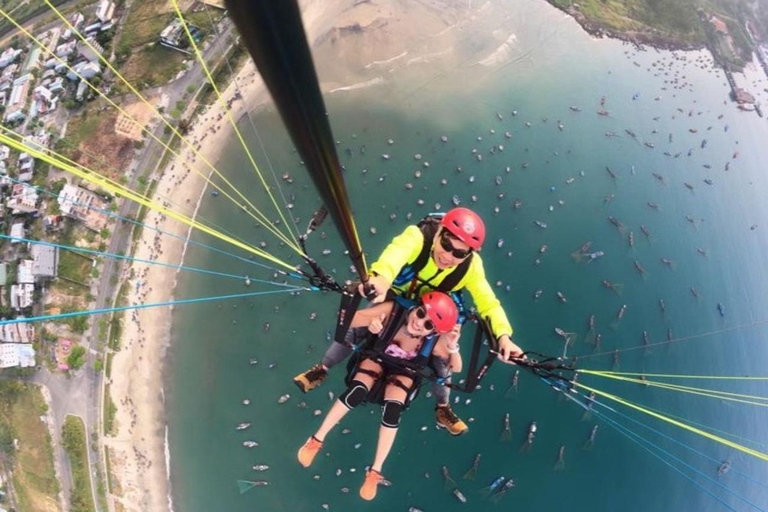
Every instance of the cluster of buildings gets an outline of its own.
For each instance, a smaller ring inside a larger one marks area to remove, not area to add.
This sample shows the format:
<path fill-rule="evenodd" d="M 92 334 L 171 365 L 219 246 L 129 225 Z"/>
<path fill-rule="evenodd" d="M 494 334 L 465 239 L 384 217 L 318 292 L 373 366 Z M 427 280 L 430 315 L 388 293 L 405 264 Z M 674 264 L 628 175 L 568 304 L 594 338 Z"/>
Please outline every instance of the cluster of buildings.
<path fill-rule="evenodd" d="M 33 36 L 54 53 L 55 57 L 32 41 L 28 51 L 21 48 L 7 47 L 0 54 L 0 106 L 4 107 L 3 122 L 15 123 L 45 115 L 56 110 L 60 99 L 68 93 L 77 101 L 82 101 L 87 97 L 89 87 L 81 78 L 89 80 L 102 72 L 98 56 L 105 51 L 97 41 L 98 34 L 113 27 L 114 3 L 110 0 L 100 0 L 91 23 L 86 24 L 86 17 L 78 12 L 68 18 L 69 23 L 86 38 L 87 44 L 75 36 L 73 30 L 63 24 Z"/>
<path fill-rule="evenodd" d="M 34 290 L 36 281 L 51 278 L 55 271 L 56 260 L 58 256 L 58 249 L 51 247 L 40 247 L 44 250 L 33 250 L 33 254 L 31 259 L 22 260 L 17 267 L 15 282 L 10 287 L 10 294 L 6 293 L 6 289 L 8 278 L 8 263 L 0 263 L 0 295 L 4 306 L 9 306 L 16 311 L 31 307 L 33 303 Z M 21 367 L 35 367 L 35 351 L 32 344 L 35 339 L 35 326 L 30 323 L 19 323 L 0 326 L 0 368 Z M 5 305 L 6 297 L 10 297 L 11 305 Z"/>

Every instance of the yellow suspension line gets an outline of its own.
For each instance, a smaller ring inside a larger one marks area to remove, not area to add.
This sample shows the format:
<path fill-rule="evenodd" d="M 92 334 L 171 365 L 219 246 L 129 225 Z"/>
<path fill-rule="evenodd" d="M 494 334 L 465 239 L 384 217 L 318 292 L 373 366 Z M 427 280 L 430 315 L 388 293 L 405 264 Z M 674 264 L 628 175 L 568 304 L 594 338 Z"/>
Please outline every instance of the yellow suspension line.
<path fill-rule="evenodd" d="M 130 191 L 138 197 L 150 201 L 157 206 L 158 203 L 147 196 L 132 190 L 104 175 L 93 170 L 50 149 L 46 149 L 46 152 L 52 155 L 63 162 L 77 167 L 88 173 L 101 177 L 102 179 L 116 187 L 124 188 Z M 0 130 L 15 136 L 23 143 L 32 139 L 12 130 L 0 125 Z M 235 239 L 247 245 L 253 245 L 241 238 L 234 235 L 228 235 Z M 180 212 L 179 212 L 181 215 L 186 215 Z"/>
<path fill-rule="evenodd" d="M 266 191 L 283 222 L 287 226 L 292 226 L 288 222 L 285 217 L 255 161 L 251 152 L 235 122 L 226 103 L 219 90 L 191 33 L 178 5 L 177 0 L 171 0 L 179 20 L 183 27 L 199 63 L 207 78 L 209 83 L 216 95 L 218 102 L 223 109 L 227 118 L 248 158 L 264 189 Z M 293 231 L 289 228 L 289 233 L 297 245 L 298 241 L 294 235 Z M 47 4 L 50 0 L 45 0 Z"/>
<path fill-rule="evenodd" d="M 102 174 L 92 170 L 69 158 L 48 148 L 46 151 L 65 162 L 77 166 L 86 171 L 91 172 L 102 177 L 109 182 L 122 188 L 122 184 Z M 112 167 L 99 156 L 86 150 L 79 149 L 82 153 L 103 166 L 99 168 L 111 170 L 118 173 L 121 172 L 113 167 Z M 16 136 L 23 142 L 32 140 L 32 139 L 12 130 L 0 125 L 0 129 Z M 160 199 L 165 200 L 177 207 L 181 207 L 182 205 L 175 203 L 169 198 L 158 191 L 154 195 Z M 242 237 L 232 234 L 228 234 L 233 238 L 246 244 L 253 245 Z M 137 195 L 151 201 L 156 202 L 148 196 L 135 191 L 132 191 Z M 64 142 L 71 147 L 75 147 L 73 144 L 65 139 L 59 139 L 60 142 Z M 206 220 L 199 213 L 196 217 L 202 218 L 204 225 Z M 176 210 L 181 214 L 188 215 L 181 210 Z M 217 226 L 213 225 L 212 224 L 211 228 L 215 230 Z"/>
<path fill-rule="evenodd" d="M 247 204 L 253 208 L 254 212 L 263 218 L 258 218 L 254 214 L 196 168 L 188 165 L 188 167 L 199 175 L 209 184 L 218 190 L 255 220 L 263 225 L 300 255 L 303 254 L 299 248 L 281 232 L 274 227 L 269 219 L 262 213 L 206 159 L 169 123 L 165 119 L 151 104 L 141 97 L 144 102 L 151 107 L 160 118 L 185 144 L 239 195 L 244 199 Z M 65 61 L 59 57 L 19 24 L 3 10 L 0 9 L 0 13 L 25 35 L 85 83 L 108 103 L 140 127 L 142 131 L 148 135 L 175 156 L 180 155 L 138 122 L 124 110 L 78 73 Z M 70 23 L 57 12 L 57 13 L 82 41 L 82 35 L 73 28 Z M 100 56 L 98 51 L 94 50 L 99 57 L 111 69 L 115 69 Z M 134 91 L 136 90 L 118 73 L 116 74 Z"/>
<path fill-rule="evenodd" d="M 662 374 L 637 373 L 623 372 L 586 370 L 580 369 L 579 368 L 578 373 L 593 374 L 599 374 L 603 375 L 608 374 L 613 375 L 636 376 L 640 376 L 660 378 L 696 379 L 729 380 L 763 380 L 768 381 L 768 377 L 729 376 L 714 376 L 692 375 Z"/>
<path fill-rule="evenodd" d="M 168 209 L 143 197 L 124 187 L 114 185 L 102 176 L 84 171 L 75 166 L 68 164 L 21 143 L 0 132 L 0 141 L 19 151 L 26 152 L 32 157 L 48 163 L 58 168 L 69 172 L 106 190 L 143 205 L 210 235 L 232 244 L 249 252 L 264 258 L 291 271 L 296 271 L 295 267 L 266 252 L 244 243 L 174 211 Z"/>
<path fill-rule="evenodd" d="M 768 461 L 768 454 L 742 445 L 702 430 L 682 422 L 670 418 L 658 413 L 649 410 L 643 407 L 630 402 L 622 398 L 590 387 L 580 383 L 576 382 L 576 386 L 641 412 L 704 437 L 758 458 L 762 460 Z"/>
<path fill-rule="evenodd" d="M 709 389 L 675 385 L 647 380 L 636 379 L 618 376 L 602 375 L 595 373 L 593 375 L 601 376 L 617 380 L 641 384 L 664 389 L 676 391 L 729 401 L 761 406 L 768 407 L 768 403 L 754 402 L 748 399 L 764 400 L 768 401 L 766 397 L 733 393 Z M 744 399 L 731 398 L 729 397 L 739 397 Z"/>

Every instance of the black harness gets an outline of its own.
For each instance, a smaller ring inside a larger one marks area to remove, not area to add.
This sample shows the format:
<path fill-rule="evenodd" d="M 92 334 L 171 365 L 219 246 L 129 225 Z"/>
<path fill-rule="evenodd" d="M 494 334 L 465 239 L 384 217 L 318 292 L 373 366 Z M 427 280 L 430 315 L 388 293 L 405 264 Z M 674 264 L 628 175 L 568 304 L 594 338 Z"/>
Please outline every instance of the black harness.
<path fill-rule="evenodd" d="M 406 393 L 406 408 L 417 394 L 426 369 L 432 356 L 432 351 L 437 340 L 437 336 L 430 336 L 424 339 L 416 357 L 410 360 L 401 359 L 385 353 L 386 347 L 391 344 L 396 334 L 407 321 L 410 308 L 395 300 L 390 316 L 382 331 L 377 336 L 365 330 L 366 334 L 363 342 L 353 347 L 354 351 L 347 365 L 347 375 L 345 379 L 345 384 L 350 385 L 356 372 L 363 373 L 375 379 L 375 384 L 371 387 L 365 402 L 383 404 L 386 384 L 390 383 L 403 389 Z M 359 367 L 363 359 L 371 359 L 384 367 L 395 368 L 397 372 L 388 374 L 385 379 L 381 379 L 384 373 Z M 405 385 L 397 378 L 397 374 L 407 376 L 414 381 L 410 387 Z"/>

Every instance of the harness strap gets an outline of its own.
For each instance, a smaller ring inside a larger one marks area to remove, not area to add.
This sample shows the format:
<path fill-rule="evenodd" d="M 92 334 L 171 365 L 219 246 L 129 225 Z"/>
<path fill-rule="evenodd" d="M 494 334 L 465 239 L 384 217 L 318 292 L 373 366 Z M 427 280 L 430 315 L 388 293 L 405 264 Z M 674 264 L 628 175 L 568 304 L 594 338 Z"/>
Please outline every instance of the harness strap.
<path fill-rule="evenodd" d="M 398 379 L 398 375 L 394 374 L 387 375 L 386 382 L 389 384 L 391 384 L 401 389 L 407 393 L 410 393 L 412 386 L 408 386 Z"/>
<path fill-rule="evenodd" d="M 369 376 L 376 380 L 377 380 L 382 377 L 382 373 L 374 370 L 363 368 L 358 367 L 356 371 L 356 373 L 361 373 Z"/>

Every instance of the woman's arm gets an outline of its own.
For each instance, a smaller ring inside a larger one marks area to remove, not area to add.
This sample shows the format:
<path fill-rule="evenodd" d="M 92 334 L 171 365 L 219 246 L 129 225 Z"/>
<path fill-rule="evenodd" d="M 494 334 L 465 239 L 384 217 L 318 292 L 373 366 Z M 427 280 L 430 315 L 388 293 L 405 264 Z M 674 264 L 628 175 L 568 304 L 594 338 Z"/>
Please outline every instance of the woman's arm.
<path fill-rule="evenodd" d="M 442 346 L 440 351 L 448 354 L 448 365 L 451 371 L 459 373 L 462 371 L 463 363 L 459 349 L 459 342 L 461 331 L 461 327 L 458 323 L 451 331 L 440 336 L 438 343 Z"/>
<path fill-rule="evenodd" d="M 371 327 L 373 323 L 381 321 L 382 317 L 386 318 L 391 313 L 394 303 L 390 301 L 368 308 L 358 310 L 351 321 L 350 328 Z"/>

